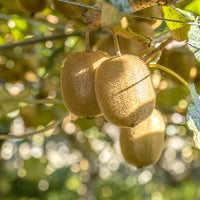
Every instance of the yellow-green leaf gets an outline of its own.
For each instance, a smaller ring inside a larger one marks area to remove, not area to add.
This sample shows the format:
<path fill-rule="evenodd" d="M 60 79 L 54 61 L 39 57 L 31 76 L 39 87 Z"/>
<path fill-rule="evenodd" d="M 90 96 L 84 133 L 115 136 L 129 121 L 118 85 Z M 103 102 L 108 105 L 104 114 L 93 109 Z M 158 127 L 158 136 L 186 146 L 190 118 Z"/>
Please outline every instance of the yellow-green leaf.
<path fill-rule="evenodd" d="M 191 13 L 184 11 L 180 9 L 168 7 L 167 6 L 164 6 L 162 7 L 163 11 L 165 20 L 166 19 L 178 21 L 185 22 L 191 22 L 195 20 L 193 15 Z M 178 41 L 182 41 L 186 39 L 187 39 L 187 34 L 190 28 L 190 25 L 185 23 L 176 22 L 172 22 L 166 21 L 166 23 L 170 32 L 171 32 L 173 38 Z"/>

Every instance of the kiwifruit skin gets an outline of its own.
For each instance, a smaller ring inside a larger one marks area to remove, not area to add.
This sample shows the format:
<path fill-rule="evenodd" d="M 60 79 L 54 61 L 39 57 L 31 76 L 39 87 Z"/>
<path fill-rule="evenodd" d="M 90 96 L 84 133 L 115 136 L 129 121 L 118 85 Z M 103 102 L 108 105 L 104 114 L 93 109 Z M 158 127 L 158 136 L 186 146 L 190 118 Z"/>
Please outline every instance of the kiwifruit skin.
<path fill-rule="evenodd" d="M 107 54 L 103 52 L 90 52 L 92 53 L 84 52 L 75 52 L 69 55 L 68 55 L 64 62 L 63 67 L 61 73 L 61 89 L 64 102 L 65 106 L 67 107 L 70 112 L 79 117 L 90 118 L 95 117 L 102 114 L 99 107 L 97 101 L 94 89 L 94 79 L 96 70 L 103 61 L 107 59 Z"/>
<path fill-rule="evenodd" d="M 142 167 L 155 163 L 160 157 L 162 150 L 164 138 L 165 128 L 165 123 L 163 118 L 161 114 L 155 108 L 152 113 L 147 119 L 143 121 L 135 127 L 133 128 L 121 128 L 120 131 L 120 145 L 122 154 L 126 162 L 137 167 Z"/>
<path fill-rule="evenodd" d="M 131 55 L 125 55 L 113 57 L 103 62 L 99 67 L 96 74 L 95 83 L 95 90 L 98 102 L 104 116 L 108 121 L 118 126 L 123 127 L 131 127 L 136 125 L 145 119 L 151 114 L 153 110 L 155 105 L 155 101 L 156 97 L 153 86 L 151 81 L 150 72 L 146 64 L 139 58 L 135 56 Z"/>
<path fill-rule="evenodd" d="M 158 0 L 157 1 L 151 0 L 128 0 L 129 7 L 131 8 L 133 12 L 134 12 L 145 9 L 146 8 L 151 7 L 157 5 L 165 6 L 170 5 L 176 4 L 175 3 L 179 0 L 170 0 L 166 1 Z"/>
<path fill-rule="evenodd" d="M 28 12 L 33 13 L 35 13 L 44 9 L 47 3 L 47 0 L 17 0 L 19 4 L 22 8 Z"/>

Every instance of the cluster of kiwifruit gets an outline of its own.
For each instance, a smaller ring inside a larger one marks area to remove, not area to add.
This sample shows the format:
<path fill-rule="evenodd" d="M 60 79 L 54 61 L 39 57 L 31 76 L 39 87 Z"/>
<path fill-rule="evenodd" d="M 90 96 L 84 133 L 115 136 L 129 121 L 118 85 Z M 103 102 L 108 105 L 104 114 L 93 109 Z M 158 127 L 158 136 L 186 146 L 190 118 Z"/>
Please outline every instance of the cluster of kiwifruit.
<path fill-rule="evenodd" d="M 165 124 L 161 114 L 155 109 L 155 103 L 156 97 L 151 80 L 151 75 L 146 63 L 136 56 L 132 55 L 124 55 L 111 57 L 107 54 L 103 52 L 76 52 L 68 55 L 63 64 L 61 75 L 61 89 L 64 103 L 69 111 L 79 117 L 92 118 L 103 114 L 108 121 L 120 127 L 120 142 L 121 150 L 125 160 L 134 166 L 141 167 L 154 163 L 158 160 L 162 150 L 162 146 L 164 138 Z"/>
<path fill-rule="evenodd" d="M 76 52 L 69 55 L 65 60 L 61 75 L 61 84 L 63 99 L 65 104 L 69 111 L 79 117 L 92 118 L 103 114 L 108 121 L 120 127 L 120 142 L 121 150 L 125 160 L 134 166 L 141 167 L 151 164 L 157 161 L 160 155 L 164 138 L 165 123 L 160 113 L 155 108 L 155 103 L 156 97 L 151 80 L 150 72 L 146 64 L 139 57 L 132 55 L 126 55 L 110 57 L 107 53 L 101 52 Z M 67 17 L 71 17 L 76 18 L 76 15 L 80 13 L 80 8 L 76 6 L 66 4 L 57 0 L 53 1 L 55 9 Z M 31 13 L 37 12 L 45 8 L 48 0 L 36 0 L 32 1 L 24 0 L 17 0 L 23 8 Z M 99 15 L 97 15 L 97 19 L 93 19 L 95 15 L 91 11 L 84 14 L 84 18 L 86 22 L 95 25 L 99 25 Z M 81 0 L 83 3 L 90 4 L 91 0 Z"/>

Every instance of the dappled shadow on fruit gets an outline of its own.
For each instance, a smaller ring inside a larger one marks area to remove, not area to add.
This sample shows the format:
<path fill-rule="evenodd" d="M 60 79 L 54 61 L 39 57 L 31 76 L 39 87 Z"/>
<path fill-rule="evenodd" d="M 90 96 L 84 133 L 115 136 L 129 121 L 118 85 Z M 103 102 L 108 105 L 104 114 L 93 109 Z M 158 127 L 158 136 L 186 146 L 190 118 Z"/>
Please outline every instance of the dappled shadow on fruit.
<path fill-rule="evenodd" d="M 134 127 L 142 121 L 146 119 L 148 116 L 149 118 L 149 110 L 153 110 L 154 106 L 154 101 L 149 101 L 149 102 L 144 104 L 125 117 L 123 118 L 125 122 L 126 121 L 129 122 L 129 127 L 133 127 L 132 128 Z M 131 120 L 130 122 L 130 119 L 134 119 L 135 123 L 134 124 Z M 142 115 L 142 120 L 141 118 Z M 148 112 L 145 112 L 146 111 Z"/>

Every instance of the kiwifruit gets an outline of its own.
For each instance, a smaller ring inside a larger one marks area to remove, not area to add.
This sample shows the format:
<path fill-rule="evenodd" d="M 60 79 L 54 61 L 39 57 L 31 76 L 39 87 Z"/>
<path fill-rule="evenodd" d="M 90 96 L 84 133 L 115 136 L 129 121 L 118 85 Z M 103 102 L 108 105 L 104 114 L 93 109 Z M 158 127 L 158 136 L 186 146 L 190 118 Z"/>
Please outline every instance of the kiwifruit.
<path fill-rule="evenodd" d="M 165 129 L 165 123 L 163 118 L 161 114 L 155 108 L 152 113 L 147 119 L 143 121 L 135 127 L 133 128 L 121 128 L 120 131 L 120 145 L 122 154 L 126 162 L 137 167 L 142 167 L 155 163 L 159 158 L 162 151 Z"/>
<path fill-rule="evenodd" d="M 47 3 L 47 0 L 17 0 L 17 1 L 22 8 L 28 12 L 32 13 L 31 14 L 35 13 L 44 9 Z"/>
<path fill-rule="evenodd" d="M 148 117 L 154 109 L 156 96 L 151 81 L 150 72 L 146 64 L 141 59 L 136 56 L 132 55 L 125 55 L 121 56 L 116 56 L 109 59 L 103 62 L 99 67 L 96 74 L 95 83 L 95 90 L 98 102 L 103 114 L 108 121 L 118 126 L 123 127 L 131 127 L 136 125 Z"/>
<path fill-rule="evenodd" d="M 166 1 L 160 0 L 155 0 L 157 1 L 153 0 L 128 0 L 129 5 L 131 9 L 135 12 L 141 10 L 152 6 L 159 5 L 163 6 L 172 5 L 176 3 L 176 2 L 180 0 L 164 0 Z"/>
<path fill-rule="evenodd" d="M 107 54 L 103 52 L 90 52 L 92 53 L 84 52 L 75 52 L 69 55 L 68 55 L 64 62 L 61 74 L 61 87 L 64 103 L 70 112 L 79 117 L 92 118 L 101 114 L 101 112 L 97 102 L 95 93 L 94 88 L 94 79 L 96 70 L 103 61 L 107 59 Z"/>

